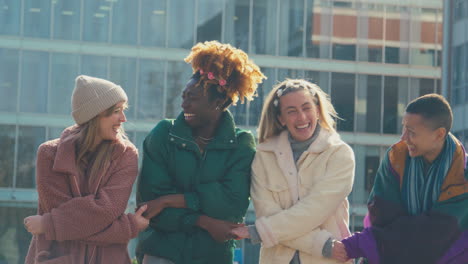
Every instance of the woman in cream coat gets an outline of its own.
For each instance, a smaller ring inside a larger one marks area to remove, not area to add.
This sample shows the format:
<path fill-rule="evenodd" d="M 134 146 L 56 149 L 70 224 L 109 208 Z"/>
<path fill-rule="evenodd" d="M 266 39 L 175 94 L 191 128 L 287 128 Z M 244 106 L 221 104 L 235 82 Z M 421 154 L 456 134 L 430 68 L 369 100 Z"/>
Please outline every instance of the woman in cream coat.
<path fill-rule="evenodd" d="M 251 238 L 253 243 L 261 241 L 260 263 L 279 264 L 339 263 L 347 257 L 332 249 L 344 238 L 350 235 L 348 227 L 349 218 L 347 197 L 352 189 L 355 163 L 352 149 L 341 140 L 335 129 L 335 119 L 337 115 L 327 95 L 316 85 L 304 80 L 294 80 L 288 79 L 275 86 L 267 98 L 263 109 L 259 129 L 259 143 L 252 167 L 251 195 L 257 216 L 255 225 L 233 229 L 233 234 L 239 238 Z"/>

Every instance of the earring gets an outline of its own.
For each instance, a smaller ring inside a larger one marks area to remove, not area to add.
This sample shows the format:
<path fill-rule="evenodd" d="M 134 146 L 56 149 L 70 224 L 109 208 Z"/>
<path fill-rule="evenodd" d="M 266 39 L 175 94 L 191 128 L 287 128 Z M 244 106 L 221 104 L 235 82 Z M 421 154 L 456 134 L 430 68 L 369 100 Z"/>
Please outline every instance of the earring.
<path fill-rule="evenodd" d="M 214 109 L 219 110 L 221 108 L 218 106 Z"/>

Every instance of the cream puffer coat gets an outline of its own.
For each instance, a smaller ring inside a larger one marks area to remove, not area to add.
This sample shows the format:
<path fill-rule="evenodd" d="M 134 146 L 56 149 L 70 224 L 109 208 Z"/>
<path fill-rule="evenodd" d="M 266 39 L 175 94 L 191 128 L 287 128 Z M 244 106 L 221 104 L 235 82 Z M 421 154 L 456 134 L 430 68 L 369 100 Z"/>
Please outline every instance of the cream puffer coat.
<path fill-rule="evenodd" d="M 342 141 L 337 133 L 322 129 L 316 139 L 297 161 L 297 168 L 294 161 L 287 131 L 283 131 L 280 135 L 273 137 L 257 146 L 257 152 L 252 165 L 253 173 L 252 177 L 251 194 L 257 218 L 255 225 L 262 240 L 262 246 L 260 254 L 260 263 L 271 264 L 289 264 L 296 250 L 300 250 L 300 259 L 302 264 L 322 263 L 340 263 L 322 256 L 322 248 L 329 237 L 340 240 L 350 235 L 349 228 L 349 206 L 347 198 L 351 191 L 354 177 L 355 161 L 352 149 Z"/>

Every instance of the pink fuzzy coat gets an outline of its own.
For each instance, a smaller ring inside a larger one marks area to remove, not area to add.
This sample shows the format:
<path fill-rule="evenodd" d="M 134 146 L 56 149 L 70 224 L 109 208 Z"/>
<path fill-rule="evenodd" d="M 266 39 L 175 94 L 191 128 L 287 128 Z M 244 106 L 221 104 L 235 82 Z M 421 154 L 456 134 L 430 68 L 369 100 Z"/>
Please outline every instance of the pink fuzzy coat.
<path fill-rule="evenodd" d="M 43 143 L 38 149 L 36 173 L 38 196 L 38 214 L 44 215 L 45 234 L 33 236 L 25 263 L 67 263 L 71 264 L 106 263 L 118 264 L 130 263 L 127 246 L 130 239 L 136 237 L 138 232 L 135 217 L 131 214 L 124 214 L 133 184 L 138 172 L 137 150 L 134 145 L 129 142 L 118 142 L 114 152 L 108 155 L 112 155 L 111 162 L 106 165 L 97 186 L 87 186 L 87 177 L 80 177 L 75 164 L 75 143 L 67 137 L 74 126 L 65 130 L 60 138 Z"/>

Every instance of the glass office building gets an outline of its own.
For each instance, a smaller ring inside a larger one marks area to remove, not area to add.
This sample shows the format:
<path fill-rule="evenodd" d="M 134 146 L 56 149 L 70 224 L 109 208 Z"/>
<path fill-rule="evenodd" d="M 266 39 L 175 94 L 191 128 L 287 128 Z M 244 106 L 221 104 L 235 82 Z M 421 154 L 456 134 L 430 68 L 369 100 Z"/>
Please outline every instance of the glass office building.
<path fill-rule="evenodd" d="M 268 79 L 259 87 L 258 96 L 253 102 L 231 107 L 238 125 L 255 131 L 264 98 L 274 84 L 286 78 L 306 78 L 316 83 L 329 94 L 342 120 L 338 122 L 338 128 L 344 140 L 354 148 L 356 159 L 356 174 L 354 190 L 349 198 L 351 202 L 351 229 L 358 230 L 366 210 L 365 204 L 380 160 L 388 146 L 398 140 L 404 108 L 409 101 L 423 94 L 441 91 L 442 2 L 438 0 L 334 0 L 0 0 L 0 259 L 0 263 L 22 263 L 28 248 L 30 237 L 23 227 L 22 218 L 36 212 L 37 195 L 35 188 L 35 155 L 38 145 L 46 140 L 58 137 L 62 130 L 73 123 L 70 114 L 70 99 L 75 77 L 79 74 L 87 74 L 112 80 L 124 87 L 130 98 L 126 130 L 139 149 L 147 132 L 161 119 L 175 117 L 180 111 L 180 93 L 191 73 L 191 67 L 182 61 L 193 45 L 199 41 L 214 40 L 229 43 L 246 51 L 261 68 Z M 256 263 L 259 247 L 250 247 L 247 241 L 243 253 L 243 263 Z M 246 221 L 252 222 L 255 214 L 250 210 Z M 467 47 L 465 39 L 461 49 L 464 53 Z M 129 205 L 129 212 L 134 205 L 134 196 Z M 466 97 L 455 96 L 459 101 Z"/>
<path fill-rule="evenodd" d="M 452 132 L 464 143 L 465 147 L 468 146 L 468 77 L 467 73 L 468 69 L 468 35 L 466 30 L 468 27 L 468 2 L 461 0 L 444 0 L 444 15 L 447 19 L 444 22 L 444 42 L 443 61 L 443 93 L 449 98 L 453 109 L 454 119 Z"/>

